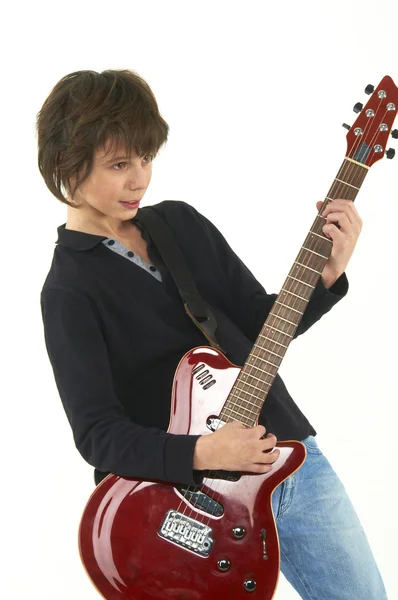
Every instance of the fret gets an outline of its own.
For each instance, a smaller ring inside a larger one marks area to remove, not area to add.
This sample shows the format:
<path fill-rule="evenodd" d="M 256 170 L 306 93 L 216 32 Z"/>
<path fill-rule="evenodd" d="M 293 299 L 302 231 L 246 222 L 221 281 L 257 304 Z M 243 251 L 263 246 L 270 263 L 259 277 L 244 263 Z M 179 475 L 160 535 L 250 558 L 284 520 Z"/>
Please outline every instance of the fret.
<path fill-rule="evenodd" d="M 343 162 L 332 186 L 329 193 L 331 193 L 336 182 L 339 182 L 352 188 L 354 193 L 354 199 L 356 194 L 363 182 L 368 170 L 368 167 L 352 159 L 346 158 Z M 362 169 L 358 169 L 353 164 L 358 166 L 365 167 Z M 331 200 L 335 198 L 326 197 Z"/>
<path fill-rule="evenodd" d="M 227 410 L 230 413 L 233 413 L 238 416 L 237 420 L 242 421 L 242 419 L 251 420 L 249 419 L 257 418 L 256 412 L 254 412 L 248 415 L 242 413 L 229 407 L 225 406 L 223 410 L 224 415 L 225 414 Z M 228 416 L 232 416 L 233 415 L 229 414 Z"/>
<path fill-rule="evenodd" d="M 268 338 L 268 337 L 261 334 L 260 333 L 258 337 L 261 337 L 268 340 L 272 341 L 272 342 L 282 346 L 286 348 L 288 348 L 289 347 L 285 345 L 272 339 L 273 338 Z"/>
<path fill-rule="evenodd" d="M 325 259 L 327 259 L 330 257 L 325 256 L 314 251 L 304 246 L 302 246 L 302 249 L 304 249 Z"/>
<path fill-rule="evenodd" d="M 238 412 L 234 411 L 231 412 L 235 412 L 236 415 L 238 415 L 238 418 L 232 420 L 243 422 L 244 420 L 248 420 L 249 422 L 245 424 L 248 425 L 250 424 L 250 418 L 239 414 Z M 231 410 L 225 407 L 222 412 L 222 414 L 230 418 L 232 418 L 231 415 L 227 414 L 228 413 L 226 412 Z"/>
<path fill-rule="evenodd" d="M 279 365 L 266 360 L 258 356 L 255 358 L 258 358 L 261 362 L 262 363 L 267 363 L 273 366 L 277 369 L 278 369 Z M 277 374 L 275 373 L 271 375 L 274 376 Z M 256 367 L 254 368 L 259 368 L 261 371 L 260 367 Z"/>
<path fill-rule="evenodd" d="M 278 318 L 286 322 L 295 326 L 297 325 L 297 324 L 286 319 L 280 316 L 273 313 L 271 313 L 269 314 L 273 316 L 273 317 Z"/>
<path fill-rule="evenodd" d="M 332 240 L 311 230 L 310 229 L 310 233 L 317 236 L 321 238 L 325 241 L 327 241 L 331 243 L 333 243 Z"/>
<path fill-rule="evenodd" d="M 251 411 L 248 409 L 243 409 L 245 410 L 249 410 L 249 412 L 252 412 L 252 415 L 244 415 L 240 413 L 240 412 L 233 409 L 228 406 L 226 406 L 224 410 L 229 410 L 227 411 L 232 412 L 241 417 L 248 418 L 249 418 L 254 415 L 256 415 L 256 413 Z"/>
<path fill-rule="evenodd" d="M 256 391 L 260 393 L 260 396 L 259 396 L 253 392 L 249 392 L 246 390 L 242 390 L 242 388 L 235 387 L 235 388 L 238 392 L 242 392 L 245 394 L 249 394 L 251 397 L 261 401 L 262 402 L 264 398 L 264 393 L 266 393 L 266 391 L 256 387 L 252 386 Z M 238 396 L 237 399 L 240 400 L 244 400 Z M 258 408 L 258 405 L 256 405 L 256 408 Z"/>
<path fill-rule="evenodd" d="M 370 167 L 355 160 L 351 158 L 345 157 L 345 160 L 347 160 L 351 162 L 368 170 L 369 170 Z"/>
<path fill-rule="evenodd" d="M 276 300 L 275 303 L 275 304 L 279 304 L 289 309 L 290 310 L 294 310 L 292 311 L 296 312 L 300 314 L 303 314 L 303 312 L 288 306 L 289 305 L 287 305 Z"/>
<path fill-rule="evenodd" d="M 304 297 L 298 295 L 290 291 L 289 291 L 282 287 L 281 290 L 292 295 L 305 301 L 308 302 L 308 299 Z"/>
<path fill-rule="evenodd" d="M 317 217 L 322 219 L 327 220 L 327 217 L 324 216 L 318 213 L 317 216 Z"/>
<path fill-rule="evenodd" d="M 259 344 L 253 344 L 256 346 L 264 350 L 265 351 L 275 355 L 279 357 L 279 358 L 283 358 L 284 357 L 282 354 L 282 356 L 274 352 L 269 350 L 268 348 L 264 348 L 264 347 L 257 345 Z"/>
<path fill-rule="evenodd" d="M 266 384 L 267 386 L 271 386 L 273 384 L 268 382 L 267 382 L 262 379 L 259 378 L 254 375 L 250 374 L 246 375 L 249 377 L 251 377 Z"/>
<path fill-rule="evenodd" d="M 300 282 L 301 283 L 302 283 L 307 286 L 313 288 L 311 289 L 315 289 L 315 286 L 313 286 L 290 275 L 287 276 L 287 277 L 295 280 Z"/>
<path fill-rule="evenodd" d="M 246 382 L 242 382 L 243 385 L 247 385 L 260 392 L 262 393 L 266 390 L 263 390 L 257 386 L 256 386 L 245 381 Z M 250 393 L 248 391 L 238 387 L 234 388 L 237 389 L 246 393 Z M 269 386 L 270 386 L 270 384 L 266 384 Z M 247 410 L 249 410 L 248 408 Z"/>
<path fill-rule="evenodd" d="M 263 362 L 265 362 L 269 364 L 278 368 L 279 366 L 280 365 L 271 362 L 267 360 L 262 358 L 263 357 L 257 357 Z M 263 351 L 264 349 L 260 347 Z M 282 358 L 284 357 L 279 357 Z"/>
<path fill-rule="evenodd" d="M 322 272 L 318 272 L 318 271 L 307 266 L 303 264 L 298 262 L 299 261 L 294 261 L 294 263 L 303 267 L 319 274 L 320 276 Z"/>
<path fill-rule="evenodd" d="M 220 418 L 226 422 L 236 422 L 238 421 L 243 422 L 242 419 L 235 419 L 231 417 L 228 415 L 224 414 L 224 412 L 226 409 L 225 408 L 221 411 L 220 416 Z M 250 423 L 242 423 L 245 424 L 249 427 L 250 425 Z"/>
<path fill-rule="evenodd" d="M 240 396 L 235 396 L 234 392 L 232 389 L 231 395 L 227 403 L 228 405 L 230 401 L 230 400 L 234 399 L 240 402 L 242 402 L 242 401 L 255 407 L 258 408 L 258 406 L 257 404 L 246 399 Z M 245 393 L 249 394 L 251 393 L 244 390 L 239 390 L 242 391 Z M 250 410 L 252 409 L 248 409 L 246 410 Z M 266 384 L 269 385 L 271 384 Z M 255 388 L 258 389 L 260 388 Z"/>
<path fill-rule="evenodd" d="M 355 197 L 367 174 L 368 170 L 367 168 L 358 169 L 353 159 L 347 159 L 343 161 L 336 178 L 337 179 L 344 182 L 353 187 L 354 197 Z M 358 165 L 363 167 L 366 165 Z"/>
<path fill-rule="evenodd" d="M 279 332 L 280 333 L 281 333 L 286 336 L 292 338 L 292 336 L 287 333 L 284 332 L 272 326 L 267 324 L 266 327 L 268 327 L 274 330 Z"/>
<path fill-rule="evenodd" d="M 345 185 L 347 185 L 357 190 L 361 189 L 348 183 L 337 178 L 335 178 L 335 180 L 340 182 L 344 184 Z"/>
<path fill-rule="evenodd" d="M 269 375 L 274 378 L 275 377 L 275 373 L 271 373 L 266 371 L 260 367 L 253 365 L 247 365 L 253 368 L 257 369 L 262 372 L 268 375 Z M 261 360 L 260 358 L 256 357 L 254 357 L 259 359 L 257 360 Z"/>

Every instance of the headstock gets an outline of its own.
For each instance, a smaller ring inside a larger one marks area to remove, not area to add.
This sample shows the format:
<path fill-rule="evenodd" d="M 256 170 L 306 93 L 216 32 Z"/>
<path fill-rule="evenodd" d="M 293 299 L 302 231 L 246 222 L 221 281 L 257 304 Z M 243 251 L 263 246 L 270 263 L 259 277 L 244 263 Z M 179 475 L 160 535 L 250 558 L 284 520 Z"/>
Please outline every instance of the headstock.
<path fill-rule="evenodd" d="M 375 90 L 371 84 L 366 87 L 365 92 L 372 95 L 364 107 L 358 102 L 353 108 L 359 115 L 351 128 L 347 124 L 342 125 L 350 130 L 347 134 L 347 151 L 346 156 L 369 167 L 382 158 L 386 152 L 388 158 L 393 158 L 395 152 L 392 148 L 386 151 L 390 132 L 393 138 L 398 138 L 398 130 L 391 131 L 398 110 L 398 89 L 391 77 L 385 76 Z"/>

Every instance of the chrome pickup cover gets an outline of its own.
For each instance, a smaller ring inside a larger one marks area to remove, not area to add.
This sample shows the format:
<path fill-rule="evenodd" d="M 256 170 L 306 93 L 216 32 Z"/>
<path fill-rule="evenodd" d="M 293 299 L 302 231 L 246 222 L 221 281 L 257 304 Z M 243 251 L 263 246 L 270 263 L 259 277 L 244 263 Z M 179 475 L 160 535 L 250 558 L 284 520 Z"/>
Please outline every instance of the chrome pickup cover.
<path fill-rule="evenodd" d="M 215 541 L 211 537 L 212 529 L 206 525 L 203 524 L 174 510 L 169 510 L 166 514 L 164 519 L 158 532 L 159 536 L 204 557 L 208 557 Z"/>

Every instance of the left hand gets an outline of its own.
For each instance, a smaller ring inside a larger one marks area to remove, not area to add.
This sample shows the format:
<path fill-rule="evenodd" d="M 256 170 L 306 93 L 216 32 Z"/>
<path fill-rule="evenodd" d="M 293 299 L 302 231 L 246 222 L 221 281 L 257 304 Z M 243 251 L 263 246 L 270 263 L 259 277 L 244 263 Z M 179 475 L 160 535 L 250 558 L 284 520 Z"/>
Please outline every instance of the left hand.
<path fill-rule="evenodd" d="M 333 245 L 331 255 L 326 263 L 321 275 L 322 280 L 326 288 L 330 288 L 335 282 L 344 272 L 356 245 L 363 223 L 356 209 L 352 200 L 340 199 L 335 199 L 330 202 L 320 215 L 328 218 L 322 228 L 325 235 L 332 240 Z M 318 201 L 316 204 L 318 211 L 324 202 Z M 338 223 L 338 227 L 333 223 Z"/>

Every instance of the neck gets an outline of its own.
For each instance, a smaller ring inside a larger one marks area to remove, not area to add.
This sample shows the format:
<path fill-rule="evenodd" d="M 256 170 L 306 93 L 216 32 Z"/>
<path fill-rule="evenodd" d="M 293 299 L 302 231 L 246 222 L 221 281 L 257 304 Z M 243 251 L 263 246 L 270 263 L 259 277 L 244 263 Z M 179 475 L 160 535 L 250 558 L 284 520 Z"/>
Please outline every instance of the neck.
<path fill-rule="evenodd" d="M 128 237 L 137 229 L 131 219 L 124 221 L 119 219 L 111 218 L 103 214 L 96 210 L 95 215 L 86 213 L 83 209 L 76 209 L 68 206 L 66 229 L 70 229 L 95 235 L 101 235 L 109 237 Z"/>

